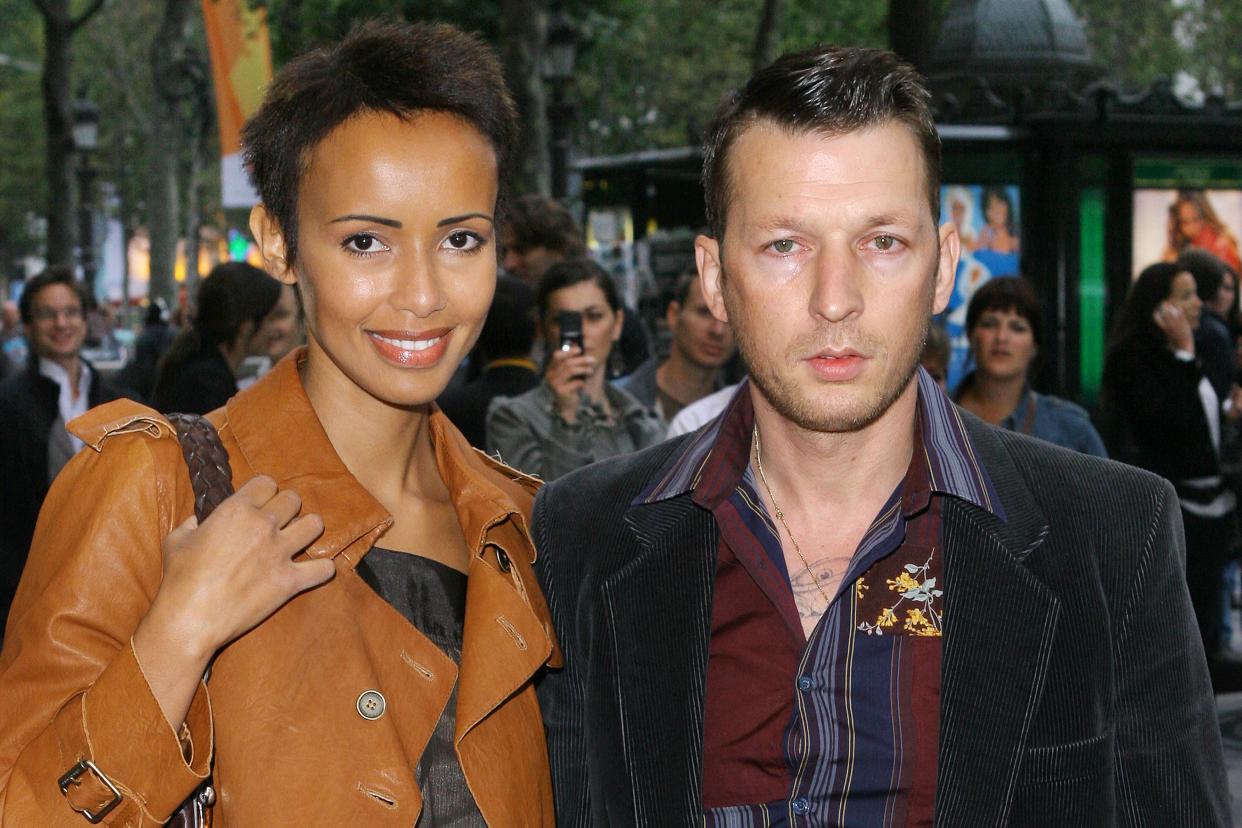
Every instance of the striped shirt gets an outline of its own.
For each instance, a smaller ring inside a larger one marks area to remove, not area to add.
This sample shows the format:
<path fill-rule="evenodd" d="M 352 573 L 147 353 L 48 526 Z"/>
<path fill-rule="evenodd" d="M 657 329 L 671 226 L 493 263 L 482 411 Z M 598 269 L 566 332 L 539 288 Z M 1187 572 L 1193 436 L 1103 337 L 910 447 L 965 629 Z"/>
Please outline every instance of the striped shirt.
<path fill-rule="evenodd" d="M 959 497 L 1004 518 L 991 483 L 980 466 L 954 407 L 921 368 L 913 455 L 907 473 L 867 530 L 832 601 L 808 639 L 802 631 L 777 530 L 764 508 L 749 461 L 753 417 L 748 384 L 744 384 L 721 417 L 693 439 L 675 466 L 637 500 L 650 502 L 691 493 L 696 503 L 713 513 L 720 531 L 706 695 L 703 796 L 706 826 L 931 825 L 934 800 L 939 713 L 941 613 L 944 601 L 940 534 L 943 497 Z"/>

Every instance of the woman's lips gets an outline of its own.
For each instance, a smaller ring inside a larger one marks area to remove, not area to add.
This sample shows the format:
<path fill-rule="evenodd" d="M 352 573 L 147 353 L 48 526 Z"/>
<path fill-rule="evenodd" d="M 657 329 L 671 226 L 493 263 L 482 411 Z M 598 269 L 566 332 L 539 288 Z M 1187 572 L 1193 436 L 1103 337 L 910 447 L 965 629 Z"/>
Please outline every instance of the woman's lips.
<path fill-rule="evenodd" d="M 381 357 L 394 365 L 411 368 L 425 368 L 435 365 L 443 358 L 452 329 L 442 328 L 429 331 L 418 332 L 385 330 L 366 332 L 368 339 Z"/>

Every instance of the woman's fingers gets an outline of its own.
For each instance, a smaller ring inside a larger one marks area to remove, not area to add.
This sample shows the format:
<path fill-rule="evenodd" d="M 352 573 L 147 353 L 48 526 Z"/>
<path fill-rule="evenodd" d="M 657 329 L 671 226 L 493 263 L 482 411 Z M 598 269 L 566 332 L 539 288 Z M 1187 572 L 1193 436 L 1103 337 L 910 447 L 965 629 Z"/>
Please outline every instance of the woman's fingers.
<path fill-rule="evenodd" d="M 297 516 L 301 508 L 301 500 L 298 494 L 289 488 L 278 492 L 273 496 L 261 507 L 261 511 L 266 512 L 273 520 L 277 529 L 284 527 Z"/>
<path fill-rule="evenodd" d="M 281 538 L 287 542 L 290 556 L 302 551 L 313 542 L 322 534 L 324 527 L 322 519 L 317 514 L 309 514 L 296 518 L 281 530 Z"/>
<path fill-rule="evenodd" d="M 257 475 L 249 480 L 234 493 L 242 501 L 257 508 L 261 508 L 278 493 L 277 483 L 270 477 L 263 475 Z"/>
<path fill-rule="evenodd" d="M 314 559 L 296 562 L 291 563 L 293 573 L 292 584 L 294 588 L 289 597 L 322 584 L 331 579 L 335 573 L 335 565 L 331 559 Z"/>

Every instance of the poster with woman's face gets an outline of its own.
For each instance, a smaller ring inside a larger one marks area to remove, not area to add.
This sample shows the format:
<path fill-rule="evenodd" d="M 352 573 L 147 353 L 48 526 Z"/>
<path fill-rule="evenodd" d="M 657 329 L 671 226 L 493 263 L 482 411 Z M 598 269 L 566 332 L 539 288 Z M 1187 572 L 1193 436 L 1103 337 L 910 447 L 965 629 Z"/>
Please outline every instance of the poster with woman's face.
<path fill-rule="evenodd" d="M 1021 252 L 1020 191 L 1017 185 L 991 186 L 954 184 L 941 187 L 941 222 L 952 222 L 957 225 L 962 244 L 954 289 L 947 309 L 941 319 L 950 340 L 950 361 L 947 373 L 947 385 L 954 389 L 968 368 L 969 346 L 965 333 L 965 318 L 970 299 L 979 286 L 992 277 L 1018 275 L 1020 271 Z"/>
<path fill-rule="evenodd" d="M 1242 268 L 1238 240 L 1242 234 L 1242 190 L 1184 188 L 1180 189 L 1137 189 L 1134 194 L 1132 264 L 1132 276 L 1136 277 L 1148 265 L 1162 261 L 1173 261 L 1186 247 L 1198 247 L 1206 250 L 1224 261 L 1237 272 Z"/>

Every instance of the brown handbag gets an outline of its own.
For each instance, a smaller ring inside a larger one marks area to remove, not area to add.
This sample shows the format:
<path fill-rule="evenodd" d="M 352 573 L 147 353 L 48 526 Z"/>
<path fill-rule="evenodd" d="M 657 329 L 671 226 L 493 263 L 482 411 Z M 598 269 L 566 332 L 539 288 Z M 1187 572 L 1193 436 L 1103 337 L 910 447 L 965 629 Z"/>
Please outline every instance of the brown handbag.
<path fill-rule="evenodd" d="M 232 476 L 227 453 L 214 426 L 203 417 L 191 414 L 169 414 L 168 418 L 175 428 L 182 450 L 195 496 L 195 513 L 200 526 L 218 505 L 233 493 Z M 209 776 L 172 815 L 166 825 L 176 828 L 209 828 L 212 823 L 212 808 L 217 797 Z M 204 679 L 210 674 L 210 665 Z"/>

